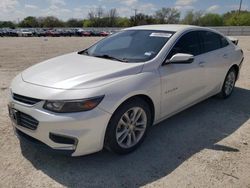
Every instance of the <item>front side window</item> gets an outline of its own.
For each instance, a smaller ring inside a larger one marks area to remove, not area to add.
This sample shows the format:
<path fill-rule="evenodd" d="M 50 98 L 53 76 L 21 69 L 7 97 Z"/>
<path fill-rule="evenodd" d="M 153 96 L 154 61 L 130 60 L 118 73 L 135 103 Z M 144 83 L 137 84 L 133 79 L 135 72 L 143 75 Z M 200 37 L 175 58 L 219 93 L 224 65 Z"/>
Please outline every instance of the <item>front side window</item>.
<path fill-rule="evenodd" d="M 114 59 L 126 62 L 144 62 L 153 59 L 160 51 L 166 43 L 172 36 L 175 33 L 166 31 L 142 30 L 126 30 L 121 32 L 120 32 L 104 39 L 94 45 L 88 49 L 79 53 L 82 54 L 98 57 L 105 58 Z"/>
<path fill-rule="evenodd" d="M 200 54 L 201 53 L 201 49 L 200 45 L 199 36 L 197 31 L 192 31 L 182 36 L 174 46 L 171 50 L 169 54 L 168 55 L 167 59 L 169 59 L 174 55 L 178 53 L 182 53 L 194 55 L 195 56 Z"/>

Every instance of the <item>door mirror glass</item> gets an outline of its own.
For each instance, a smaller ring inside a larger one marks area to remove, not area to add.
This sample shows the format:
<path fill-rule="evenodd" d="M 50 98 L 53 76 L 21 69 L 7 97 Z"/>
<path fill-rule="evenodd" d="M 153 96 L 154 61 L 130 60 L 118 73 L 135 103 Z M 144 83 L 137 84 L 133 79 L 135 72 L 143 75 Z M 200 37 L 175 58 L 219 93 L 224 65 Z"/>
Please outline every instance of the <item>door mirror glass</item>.
<path fill-rule="evenodd" d="M 176 53 L 178 54 L 173 55 L 170 60 L 165 60 L 167 61 L 163 64 L 170 64 L 168 63 L 175 64 L 189 64 L 193 62 L 194 58 L 194 56 L 190 54 L 180 53 Z"/>

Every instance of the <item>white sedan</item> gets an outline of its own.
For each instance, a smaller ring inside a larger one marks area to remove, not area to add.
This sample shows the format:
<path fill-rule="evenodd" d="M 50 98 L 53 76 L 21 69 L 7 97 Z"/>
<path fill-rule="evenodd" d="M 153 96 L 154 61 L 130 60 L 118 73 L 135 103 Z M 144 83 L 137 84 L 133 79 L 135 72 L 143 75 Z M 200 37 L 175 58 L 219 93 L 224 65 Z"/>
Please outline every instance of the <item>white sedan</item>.
<path fill-rule="evenodd" d="M 211 29 L 193 26 L 181 25 L 151 25 L 134 27 L 123 30 L 100 41 L 87 49 L 54 58 L 32 66 L 15 77 L 10 87 L 9 113 L 13 123 L 14 129 L 18 137 L 51 149 L 65 152 L 73 156 L 85 155 L 102 150 L 104 147 L 116 153 L 123 154 L 133 151 L 141 144 L 144 139 L 149 127 L 199 102 L 217 94 L 224 98 L 229 97 L 233 91 L 234 86 L 238 77 L 243 58 L 243 51 L 225 36 Z"/>

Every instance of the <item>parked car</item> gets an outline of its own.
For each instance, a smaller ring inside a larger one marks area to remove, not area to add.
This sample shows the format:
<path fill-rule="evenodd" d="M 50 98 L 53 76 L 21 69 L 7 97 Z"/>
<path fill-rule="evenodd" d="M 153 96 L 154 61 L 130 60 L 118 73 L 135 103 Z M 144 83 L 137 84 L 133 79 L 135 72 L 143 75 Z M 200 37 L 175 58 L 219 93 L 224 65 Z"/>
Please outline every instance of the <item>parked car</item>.
<path fill-rule="evenodd" d="M 46 36 L 49 37 L 60 37 L 61 36 L 60 32 L 55 29 L 48 29 L 50 30 L 46 30 Z"/>
<path fill-rule="evenodd" d="M 47 36 L 47 31 L 50 29 L 42 28 L 32 28 L 28 29 L 27 30 L 25 29 L 23 30 L 22 28 L 22 32 L 24 32 L 24 34 L 21 34 L 21 30 L 17 30 L 17 31 L 20 37 L 21 36 L 26 36 L 39 37 L 43 37 Z M 26 32 L 30 33 L 27 35 Z"/>
<path fill-rule="evenodd" d="M 91 36 L 96 37 L 101 36 L 99 31 L 94 30 L 90 31 L 91 35 Z"/>
<path fill-rule="evenodd" d="M 18 37 L 18 31 L 14 29 L 9 29 L 8 31 L 8 35 L 12 37 Z"/>
<path fill-rule="evenodd" d="M 110 35 L 110 33 L 105 31 L 101 31 L 103 32 L 100 32 L 100 36 L 105 37 L 109 35 Z"/>
<path fill-rule="evenodd" d="M 82 36 L 88 37 L 92 36 L 91 31 L 83 31 L 82 34 Z"/>
<path fill-rule="evenodd" d="M 242 49 L 233 43 L 226 37 L 212 29 L 183 25 L 149 25 L 125 29 L 98 42 L 91 47 L 82 51 L 68 54 L 48 60 L 40 64 L 32 66 L 15 77 L 10 86 L 9 112 L 16 133 L 20 139 L 25 139 L 50 148 L 68 153 L 73 156 L 86 155 L 106 148 L 120 154 L 124 154 L 134 151 L 143 141 L 149 127 L 207 98 L 218 94 L 223 98 L 227 98 L 232 94 L 235 83 L 239 76 L 240 69 L 244 58 Z"/>
<path fill-rule="evenodd" d="M 34 35 L 34 36 L 41 37 L 46 37 L 47 35 L 46 29 L 36 29 Z"/>
<path fill-rule="evenodd" d="M 8 37 L 17 37 L 18 35 L 18 34 L 17 30 L 13 29 L 5 28 L 2 30 L 3 36 Z"/>
<path fill-rule="evenodd" d="M 71 31 L 67 29 L 58 29 L 57 32 L 58 32 L 60 36 L 65 37 L 71 37 L 73 35 Z"/>
<path fill-rule="evenodd" d="M 80 36 L 79 37 L 83 36 L 83 34 L 84 30 L 82 29 L 76 29 L 75 33 L 76 31 L 76 36 Z"/>
<path fill-rule="evenodd" d="M 20 29 L 18 32 L 18 36 L 23 37 L 32 37 L 33 35 L 32 31 L 29 29 Z"/>
<path fill-rule="evenodd" d="M 4 33 L 2 29 L 0 29 L 0 37 L 4 37 Z"/>

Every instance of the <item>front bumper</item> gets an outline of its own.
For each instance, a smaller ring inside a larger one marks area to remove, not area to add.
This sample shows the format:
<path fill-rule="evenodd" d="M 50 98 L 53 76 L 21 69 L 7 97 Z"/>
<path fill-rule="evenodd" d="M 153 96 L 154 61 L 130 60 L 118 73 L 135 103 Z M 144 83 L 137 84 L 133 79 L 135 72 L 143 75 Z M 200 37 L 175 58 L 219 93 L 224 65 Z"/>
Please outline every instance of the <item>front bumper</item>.
<path fill-rule="evenodd" d="M 54 149 L 50 147 L 42 142 L 30 136 L 15 128 L 14 129 L 15 135 L 17 136 L 21 143 L 24 143 L 32 146 L 36 148 L 37 149 L 47 152 L 49 151 L 50 152 L 54 154 L 55 153 L 62 154 L 64 155 L 71 156 L 73 152 L 74 153 L 75 150 L 70 150 Z"/>
<path fill-rule="evenodd" d="M 102 150 L 106 128 L 109 120 L 111 116 L 110 114 L 98 108 L 98 107 L 90 111 L 77 113 L 65 113 L 61 114 L 49 112 L 42 108 L 44 101 L 42 101 L 32 106 L 26 105 L 12 99 L 10 101 L 11 107 L 19 112 L 21 112 L 30 116 L 37 120 L 39 123 L 36 129 L 32 130 L 23 126 L 13 123 L 14 128 L 22 134 L 23 133 L 29 137 L 33 138 L 45 144 L 49 147 L 55 150 L 68 151 L 73 156 L 77 156 L 84 155 L 96 152 Z M 60 143 L 51 137 L 51 135 L 58 135 L 64 138 L 70 138 L 76 141 L 75 142 L 64 144 Z"/>

